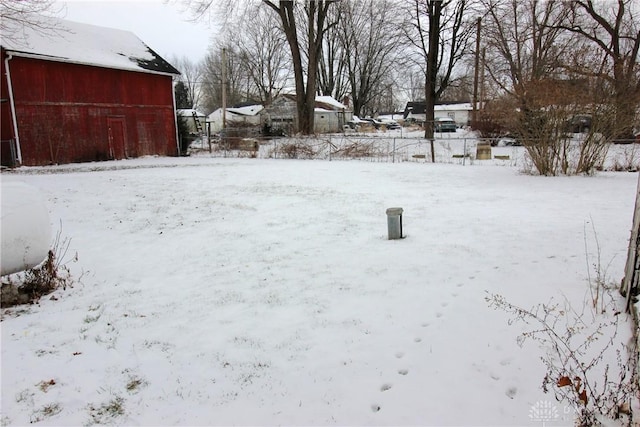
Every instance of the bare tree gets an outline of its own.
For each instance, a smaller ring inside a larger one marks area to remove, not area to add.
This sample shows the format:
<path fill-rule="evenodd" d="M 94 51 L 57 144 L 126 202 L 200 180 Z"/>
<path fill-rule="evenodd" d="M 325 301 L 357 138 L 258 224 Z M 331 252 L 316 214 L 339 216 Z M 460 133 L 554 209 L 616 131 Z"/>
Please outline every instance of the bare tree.
<path fill-rule="evenodd" d="M 566 66 L 567 60 L 582 50 L 575 35 L 565 30 L 573 3 L 535 0 L 485 0 L 483 4 L 488 12 L 483 20 L 483 37 L 489 53 L 486 70 L 491 80 L 505 93 L 502 126 L 517 134 L 526 149 L 537 172 L 543 175 L 582 173 L 592 173 L 606 153 L 605 141 L 600 135 L 613 117 L 607 108 L 596 107 L 598 103 L 589 102 L 589 83 L 579 77 Z M 568 136 L 567 124 L 573 115 L 585 112 L 586 107 L 594 115 L 595 125 L 575 155 Z"/>
<path fill-rule="evenodd" d="M 338 100 L 342 100 L 349 92 L 346 70 L 345 70 L 349 52 L 343 48 L 341 36 L 340 19 L 340 11 L 339 7 L 335 7 L 329 10 L 329 15 L 332 22 L 337 22 L 337 25 L 330 27 L 325 33 L 319 64 L 318 77 L 318 87 L 317 92 L 322 95 L 332 96 Z"/>
<path fill-rule="evenodd" d="M 239 54 L 241 59 L 254 87 L 252 91 L 262 103 L 268 104 L 285 89 L 291 76 L 290 59 L 287 53 L 287 42 L 279 27 L 276 19 L 273 14 L 261 8 L 248 12 L 251 25 L 242 24 L 242 31 L 235 31 Z"/>
<path fill-rule="evenodd" d="M 203 61 L 201 70 L 202 74 L 201 80 L 202 84 L 201 90 L 202 104 L 206 109 L 212 111 L 222 106 L 222 70 L 223 66 L 222 59 L 222 50 L 226 48 L 226 81 L 227 105 L 233 105 L 249 99 L 250 95 L 250 86 L 248 85 L 249 75 L 242 62 L 236 47 L 228 42 L 219 42 L 218 45 L 209 52 Z"/>
<path fill-rule="evenodd" d="M 202 73 L 203 69 L 202 65 L 194 62 L 186 56 L 179 57 L 175 56 L 171 59 L 171 63 L 182 73 L 177 79 L 184 84 L 186 91 L 188 100 L 191 104 L 191 108 L 196 108 L 200 105 Z"/>
<path fill-rule="evenodd" d="M 397 4 L 390 0 L 361 0 L 341 3 L 339 10 L 341 17 L 339 25 L 341 40 L 341 46 L 345 53 L 344 57 L 353 105 L 354 114 L 359 115 L 366 111 L 370 113 L 374 112 L 372 106 L 374 100 L 379 100 L 389 93 L 390 87 L 390 78 L 393 74 L 395 65 L 401 60 L 399 46 L 403 35 L 400 30 L 401 24 L 396 10 Z"/>
<path fill-rule="evenodd" d="M 632 138 L 637 106 L 640 102 L 640 22 L 640 8 L 635 0 L 621 0 L 606 2 L 594 2 L 590 0 L 574 0 L 571 4 L 570 20 L 561 24 L 559 28 L 573 33 L 588 41 L 589 45 L 600 52 L 601 66 L 589 69 L 582 68 L 579 63 L 574 63 L 572 69 L 583 75 L 594 76 L 601 82 L 598 86 L 613 94 L 613 104 L 615 111 L 615 123 L 613 127 L 613 136 Z"/>
<path fill-rule="evenodd" d="M 433 141 L 434 127 L 433 119 L 435 104 L 443 92 L 451 82 L 455 67 L 468 51 L 470 41 L 473 40 L 474 21 L 470 19 L 468 0 L 413 0 L 410 9 L 407 14 L 410 18 L 405 27 L 406 36 L 410 43 L 416 48 L 418 60 L 416 62 L 423 72 L 425 79 L 425 137 Z M 435 157 L 432 144 L 432 161 Z"/>
<path fill-rule="evenodd" d="M 16 43 L 21 43 L 21 34 L 25 28 L 29 28 L 44 32 L 53 31 L 57 30 L 57 26 L 48 19 L 42 14 L 51 13 L 60 13 L 61 9 L 54 0 L 32 0 L 28 1 L 0 0 L 0 32 L 3 38 Z"/>
<path fill-rule="evenodd" d="M 325 31 L 336 23 L 327 21 L 330 6 L 337 0 L 318 0 L 301 3 L 293 1 L 280 1 L 262 0 L 263 4 L 270 8 L 278 15 L 290 49 L 295 81 L 298 125 L 298 131 L 304 134 L 312 134 L 314 130 L 314 116 L 316 89 L 319 64 Z M 300 26 L 296 18 L 298 8 L 303 8 L 305 20 L 304 25 Z M 306 28 L 306 47 L 300 44 L 304 39 L 300 33 L 301 28 Z M 306 68 L 303 56 L 305 48 L 307 53 Z"/>
<path fill-rule="evenodd" d="M 568 55 L 571 39 L 567 37 L 557 28 L 567 17 L 566 3 L 560 2 L 532 0 L 482 0 L 487 13 L 483 20 L 483 39 L 488 51 L 486 71 L 491 79 L 506 93 L 515 97 L 520 102 L 522 109 L 527 109 L 534 98 L 540 96 L 539 85 L 541 81 L 561 76 L 562 59 Z"/>
<path fill-rule="evenodd" d="M 318 76 L 318 68 L 325 32 L 336 23 L 328 19 L 330 8 L 337 0 L 290 1 L 270 0 L 261 0 L 262 5 L 267 7 L 279 17 L 279 25 L 285 36 L 290 51 L 295 83 L 298 125 L 298 131 L 304 134 L 311 134 L 314 130 L 314 119 L 315 99 Z M 242 16 L 241 9 L 245 12 L 252 7 L 254 3 L 245 1 L 241 2 L 229 0 L 217 2 L 213 0 L 186 0 L 196 17 L 202 17 L 211 10 L 224 11 L 225 23 L 232 17 Z"/>
<path fill-rule="evenodd" d="M 408 15 L 410 19 L 405 28 L 405 35 L 417 53 L 417 57 L 414 61 L 422 71 L 424 77 L 425 97 L 427 105 L 427 116 L 433 118 L 433 107 L 441 95 L 452 82 L 455 68 L 463 57 L 468 53 L 469 43 L 472 38 L 473 22 L 465 19 L 465 14 L 469 16 L 469 5 L 467 0 L 414 0 Z M 432 128 L 429 132 L 431 126 L 427 126 L 427 137 L 432 137 Z"/>

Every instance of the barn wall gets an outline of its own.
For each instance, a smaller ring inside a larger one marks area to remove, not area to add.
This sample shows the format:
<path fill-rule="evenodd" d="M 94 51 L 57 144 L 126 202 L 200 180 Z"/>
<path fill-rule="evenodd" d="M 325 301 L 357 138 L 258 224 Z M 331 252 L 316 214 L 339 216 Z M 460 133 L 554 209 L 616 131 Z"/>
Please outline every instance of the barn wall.
<path fill-rule="evenodd" d="M 172 78 L 168 76 L 95 67 L 15 57 L 9 63 L 12 79 L 18 128 L 23 165 L 39 165 L 113 159 L 151 155 L 177 155 L 172 87 Z"/>

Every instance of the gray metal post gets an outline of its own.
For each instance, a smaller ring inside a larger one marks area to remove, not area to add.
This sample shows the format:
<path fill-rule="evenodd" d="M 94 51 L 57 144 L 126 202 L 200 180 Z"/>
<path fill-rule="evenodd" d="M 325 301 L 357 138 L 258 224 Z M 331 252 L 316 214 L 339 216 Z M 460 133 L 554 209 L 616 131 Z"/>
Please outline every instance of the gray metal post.
<path fill-rule="evenodd" d="M 394 137 L 393 140 L 393 144 L 392 159 L 392 163 L 395 163 L 395 155 L 396 145 L 396 141 Z"/>
<path fill-rule="evenodd" d="M 468 139 L 464 138 L 463 153 L 463 166 L 467 165 L 466 164 L 466 158 L 467 150 L 466 146 L 467 140 Z"/>
<path fill-rule="evenodd" d="M 390 240 L 403 238 L 402 231 L 402 217 L 403 209 L 399 207 L 393 207 L 386 210 L 388 229 L 388 239 Z"/>

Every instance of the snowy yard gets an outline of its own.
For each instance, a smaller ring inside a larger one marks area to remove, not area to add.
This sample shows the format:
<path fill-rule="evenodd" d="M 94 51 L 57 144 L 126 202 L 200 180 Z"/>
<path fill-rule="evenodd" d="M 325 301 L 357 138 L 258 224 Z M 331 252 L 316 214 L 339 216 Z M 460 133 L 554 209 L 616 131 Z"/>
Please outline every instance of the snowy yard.
<path fill-rule="evenodd" d="M 500 293 L 513 303 L 526 307 L 564 296 L 579 308 L 589 299 L 588 281 L 599 254 L 609 282 L 619 283 L 623 273 L 638 178 L 637 173 L 603 172 L 594 177 L 538 177 L 521 174 L 518 166 L 405 163 L 202 158 L 153 158 L 51 168 L 25 168 L 17 173 L 2 173 L 2 181 L 23 181 L 38 188 L 47 200 L 54 230 L 71 240 L 69 258 L 77 252 L 79 260 L 69 264 L 78 283 L 33 306 L 2 311 L 2 425 L 111 425 L 543 425 L 544 420 L 530 416 L 532 407 L 542 401 L 556 405 L 559 416 L 545 425 L 573 425 L 572 408 L 539 389 L 546 370 L 540 361 L 541 349 L 533 341 L 520 348 L 515 341 L 525 325 L 508 325 L 508 314 L 488 308 L 486 293 Z M 385 209 L 402 206 L 405 239 L 388 241 Z"/>

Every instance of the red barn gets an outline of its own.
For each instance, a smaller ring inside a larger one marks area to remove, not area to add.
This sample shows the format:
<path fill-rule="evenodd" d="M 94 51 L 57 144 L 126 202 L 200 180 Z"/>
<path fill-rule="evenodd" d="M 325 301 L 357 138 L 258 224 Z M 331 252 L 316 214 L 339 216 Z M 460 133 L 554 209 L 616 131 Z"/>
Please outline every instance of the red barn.
<path fill-rule="evenodd" d="M 3 34 L 1 41 L 1 100 L 0 109 L 1 161 L 3 166 L 40 165 L 118 159 L 148 155 L 175 155 L 179 154 L 173 87 L 173 77 L 180 74 L 177 70 L 130 32 L 51 18 L 49 29 L 25 29 L 9 36 Z"/>

